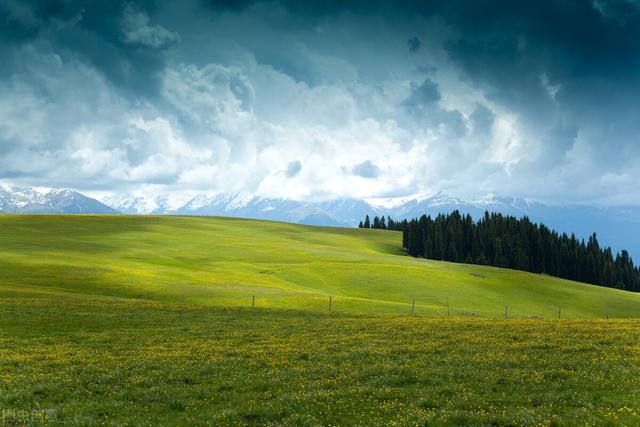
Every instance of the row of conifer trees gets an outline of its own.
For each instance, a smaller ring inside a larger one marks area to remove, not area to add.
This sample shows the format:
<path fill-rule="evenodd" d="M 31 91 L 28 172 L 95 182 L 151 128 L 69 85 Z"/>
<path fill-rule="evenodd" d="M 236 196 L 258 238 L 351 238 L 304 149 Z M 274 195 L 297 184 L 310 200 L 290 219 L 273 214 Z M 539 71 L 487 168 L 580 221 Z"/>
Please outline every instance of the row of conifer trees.
<path fill-rule="evenodd" d="M 474 221 L 470 215 L 461 215 L 457 210 L 450 214 L 441 214 L 434 218 L 425 215 L 411 220 L 395 221 L 389 217 L 375 217 L 371 221 L 368 215 L 359 227 L 403 231 L 403 246 L 411 256 L 438 260 L 495 266 L 551 275 L 558 277 L 609 287 L 613 287 L 630 291 L 640 292 L 640 268 L 635 266 L 627 251 L 623 250 L 614 256 L 610 247 L 600 247 L 595 233 L 586 241 L 577 239 L 574 235 L 561 234 L 541 224 L 535 224 L 526 217 L 521 218 L 486 212 L 480 220 Z"/>

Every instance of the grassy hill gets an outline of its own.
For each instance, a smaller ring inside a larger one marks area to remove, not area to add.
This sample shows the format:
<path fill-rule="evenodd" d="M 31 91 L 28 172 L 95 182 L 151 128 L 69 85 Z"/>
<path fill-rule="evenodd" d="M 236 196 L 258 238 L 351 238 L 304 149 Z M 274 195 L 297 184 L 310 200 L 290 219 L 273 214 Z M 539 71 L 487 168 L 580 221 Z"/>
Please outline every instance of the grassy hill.
<path fill-rule="evenodd" d="M 0 215 L 0 296 L 27 297 L 129 298 L 170 303 L 184 303 L 228 307 L 248 307 L 255 295 L 256 306 L 321 311 L 327 311 L 329 295 L 334 311 L 379 314 L 408 314 L 415 298 L 415 313 L 419 315 L 504 317 L 507 304 L 510 317 L 558 317 L 559 307 L 562 317 L 632 317 L 640 314 L 640 295 L 512 270 L 415 259 L 402 254 L 400 233 L 390 231 L 313 227 L 273 222 L 226 218 L 194 217 L 104 216 L 30 216 Z"/>
<path fill-rule="evenodd" d="M 315 228 L 280 223 L 214 218 L 98 216 L 0 216 L 0 403 L 2 425 L 98 425 L 379 426 L 472 425 L 483 426 L 546 425 L 640 425 L 640 323 L 638 319 L 569 319 L 565 317 L 602 317 L 606 308 L 611 316 L 633 316 L 639 309 L 638 295 L 514 271 L 420 260 L 402 255 L 399 233 L 371 230 Z M 557 318 L 557 304 L 562 304 L 563 320 L 512 319 L 537 314 Z M 416 316 L 409 316 L 412 298 L 416 298 Z M 328 313 L 328 297 L 333 297 L 334 312 Z M 509 320 L 502 318 L 506 302 L 510 311 Z M 445 317 L 448 297 L 452 317 Z M 255 294 L 256 309 L 249 308 Z M 473 313 L 484 318 L 466 318 Z"/>

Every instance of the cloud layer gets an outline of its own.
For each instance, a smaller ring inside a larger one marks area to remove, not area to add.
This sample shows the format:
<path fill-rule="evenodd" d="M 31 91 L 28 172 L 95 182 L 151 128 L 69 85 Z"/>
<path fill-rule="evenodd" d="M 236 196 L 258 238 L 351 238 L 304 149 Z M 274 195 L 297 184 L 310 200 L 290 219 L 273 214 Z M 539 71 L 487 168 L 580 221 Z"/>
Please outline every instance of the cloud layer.
<path fill-rule="evenodd" d="M 0 0 L 0 179 L 5 183 L 73 187 L 90 192 L 163 191 L 256 192 L 266 196 L 318 200 L 339 197 L 389 197 L 442 191 L 462 196 L 493 192 L 560 202 L 640 203 L 640 138 L 640 33 L 640 6 L 632 0 L 505 2 L 496 0 L 474 4 L 460 1 L 404 3 L 395 7 L 387 2 L 301 2 L 109 1 L 81 2 Z"/>

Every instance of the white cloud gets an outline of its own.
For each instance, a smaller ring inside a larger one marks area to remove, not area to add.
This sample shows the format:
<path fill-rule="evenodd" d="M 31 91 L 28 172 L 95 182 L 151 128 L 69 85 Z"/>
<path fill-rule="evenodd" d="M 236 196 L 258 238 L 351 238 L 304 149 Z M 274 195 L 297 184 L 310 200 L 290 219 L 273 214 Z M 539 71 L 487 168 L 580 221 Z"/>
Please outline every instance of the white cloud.
<path fill-rule="evenodd" d="M 543 88 L 548 95 L 551 99 L 556 100 L 556 96 L 558 92 L 561 88 L 561 84 L 557 83 L 553 85 L 550 82 L 548 77 L 546 73 L 544 73 L 540 75 L 540 81 Z"/>
<path fill-rule="evenodd" d="M 229 134 L 236 134 L 247 130 L 255 124 L 252 110 L 255 97 L 255 92 L 249 81 L 239 69 L 214 64 L 210 64 L 200 68 L 194 65 L 179 65 L 166 70 L 162 79 L 163 87 L 163 96 L 181 115 L 214 133 Z"/>
<path fill-rule="evenodd" d="M 104 55 L 57 46 L 62 30 L 51 26 L 14 49 L 12 72 L 0 78 L 0 178 L 27 184 L 77 187 L 91 191 L 124 191 L 146 188 L 166 192 L 256 192 L 266 196 L 304 198 L 400 196 L 441 190 L 461 195 L 489 191 L 526 195 L 549 193 L 596 198 L 639 177 L 637 163 L 633 163 L 635 134 L 626 132 L 627 123 L 601 127 L 597 120 L 578 122 L 562 107 L 575 82 L 551 80 L 553 68 L 545 75 L 537 68 L 528 84 L 534 85 L 545 107 L 551 107 L 558 123 L 540 123 L 537 107 L 527 110 L 531 100 L 518 98 L 520 87 L 496 95 L 495 89 L 465 76 L 443 45 L 460 34 L 436 20 L 409 20 L 400 26 L 380 17 L 330 14 L 309 27 L 284 7 L 259 4 L 229 12 L 202 12 L 197 3 L 159 3 L 152 14 L 131 4 L 116 12 L 114 28 L 83 29 L 91 46 L 105 46 Z M 44 24 L 31 11 L 14 1 L 0 2 L 13 20 L 28 28 Z M 415 35 L 420 39 L 420 49 L 411 53 L 406 40 Z M 614 151 L 605 143 L 611 131 L 617 136 Z M 66 36 L 85 19 L 64 29 Z M 116 41 L 107 43 L 110 34 Z"/>
<path fill-rule="evenodd" d="M 123 38 L 126 43 L 143 45 L 154 48 L 171 48 L 180 44 L 180 37 L 178 33 L 169 30 L 159 25 L 151 25 L 148 14 L 140 10 L 132 4 L 128 4 L 123 12 L 122 23 Z"/>

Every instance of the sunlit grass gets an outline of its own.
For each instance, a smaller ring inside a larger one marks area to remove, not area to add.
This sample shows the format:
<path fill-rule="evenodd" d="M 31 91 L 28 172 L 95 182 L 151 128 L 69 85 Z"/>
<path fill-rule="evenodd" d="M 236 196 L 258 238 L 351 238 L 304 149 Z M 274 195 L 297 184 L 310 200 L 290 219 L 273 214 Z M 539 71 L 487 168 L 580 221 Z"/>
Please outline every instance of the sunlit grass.
<path fill-rule="evenodd" d="M 607 312 L 610 317 L 634 317 L 640 312 L 638 295 L 523 272 L 414 259 L 403 255 L 398 233 L 375 230 L 315 228 L 280 223 L 216 218 L 98 216 L 0 216 L 0 408 L 4 424 L 109 425 L 639 425 L 640 367 L 639 321 L 634 319 L 602 319 Z"/>
<path fill-rule="evenodd" d="M 248 307 L 254 295 L 258 307 L 267 307 L 325 311 L 332 295 L 334 311 L 382 314 L 404 314 L 410 312 L 415 299 L 415 314 L 440 317 L 450 315 L 504 317 L 507 304 L 510 317 L 557 317 L 560 308 L 562 317 L 631 317 L 640 314 L 640 295 L 511 270 L 416 259 L 404 255 L 401 249 L 401 234 L 392 231 L 310 227 L 282 223 L 224 218 L 108 216 L 6 216 L 0 216 L 0 296 L 72 294 L 131 298 L 172 303 L 182 302 L 227 307 Z"/>

